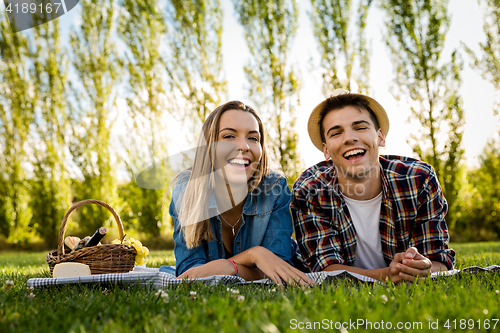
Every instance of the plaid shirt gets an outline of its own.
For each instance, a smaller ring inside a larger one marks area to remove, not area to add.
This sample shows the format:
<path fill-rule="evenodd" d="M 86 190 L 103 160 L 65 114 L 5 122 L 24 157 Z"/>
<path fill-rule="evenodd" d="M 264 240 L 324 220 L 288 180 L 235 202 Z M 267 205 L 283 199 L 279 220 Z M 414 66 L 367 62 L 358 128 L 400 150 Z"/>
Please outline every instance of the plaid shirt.
<path fill-rule="evenodd" d="M 380 215 L 380 223 L 379 227 L 383 256 L 388 266 L 397 252 L 404 252 L 411 246 L 417 247 L 418 252 L 431 260 L 445 264 L 449 269 L 453 269 L 455 252 L 448 247 L 448 230 L 445 220 L 447 205 L 434 170 L 429 164 L 411 158 L 395 156 L 380 156 L 379 160 L 381 169 L 382 190 L 383 194 Z M 356 231 L 346 204 L 339 190 L 336 168 L 331 161 L 324 161 L 308 169 L 298 178 L 293 187 L 293 198 L 291 204 L 291 210 L 294 220 L 294 227 L 299 247 L 307 265 L 314 271 L 320 271 L 332 264 L 354 265 L 356 246 Z"/>

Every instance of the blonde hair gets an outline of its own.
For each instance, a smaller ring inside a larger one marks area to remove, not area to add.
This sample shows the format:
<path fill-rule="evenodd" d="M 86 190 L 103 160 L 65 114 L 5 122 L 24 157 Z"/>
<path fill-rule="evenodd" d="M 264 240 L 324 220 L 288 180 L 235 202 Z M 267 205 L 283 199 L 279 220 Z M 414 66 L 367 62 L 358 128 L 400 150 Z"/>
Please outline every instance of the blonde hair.
<path fill-rule="evenodd" d="M 262 121 L 254 109 L 238 101 L 231 101 L 216 108 L 207 118 L 202 128 L 202 132 L 200 136 L 191 172 L 180 207 L 179 218 L 179 223 L 187 248 L 193 248 L 198 246 L 205 240 L 213 240 L 213 234 L 210 225 L 210 217 L 208 214 L 208 200 L 210 191 L 214 188 L 215 180 L 214 176 L 215 170 L 215 146 L 213 143 L 217 142 L 220 128 L 220 118 L 223 113 L 230 110 L 239 110 L 251 113 L 254 116 L 258 123 L 260 134 L 260 142 L 262 149 L 262 154 L 260 162 L 255 172 L 248 182 L 248 189 L 250 193 L 256 188 L 261 181 L 263 177 L 269 173 L 269 156 L 267 151 L 266 136 Z"/>

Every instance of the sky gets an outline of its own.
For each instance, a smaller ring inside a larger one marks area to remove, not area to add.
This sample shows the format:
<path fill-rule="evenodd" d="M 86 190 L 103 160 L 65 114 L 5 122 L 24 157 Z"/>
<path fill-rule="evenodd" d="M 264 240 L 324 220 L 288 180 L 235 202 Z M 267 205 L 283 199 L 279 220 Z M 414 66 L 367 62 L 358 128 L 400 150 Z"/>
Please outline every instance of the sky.
<path fill-rule="evenodd" d="M 410 115 L 410 108 L 404 103 L 397 103 L 390 93 L 390 88 L 394 75 L 393 69 L 389 58 L 389 51 L 382 40 L 383 32 L 383 13 L 375 6 L 371 7 L 367 24 L 367 40 L 371 45 L 371 62 L 370 81 L 371 94 L 387 111 L 391 123 L 385 146 L 379 151 L 383 154 L 391 154 L 412 156 L 412 151 L 406 140 L 412 129 L 407 121 Z M 301 104 L 296 113 L 298 119 L 296 129 L 299 136 L 299 149 L 306 168 L 324 160 L 323 154 L 311 142 L 307 133 L 307 122 L 310 112 L 323 99 L 321 78 L 318 70 L 310 70 L 319 67 L 318 45 L 314 39 L 309 14 L 311 7 L 309 0 L 300 0 L 299 5 L 299 25 L 292 49 L 292 63 L 299 68 L 302 79 Z M 465 67 L 462 73 L 463 84 L 460 91 L 463 98 L 466 121 L 463 140 L 466 161 L 469 166 L 478 166 L 477 159 L 489 138 L 498 130 L 498 118 L 493 116 L 493 105 L 494 89 L 493 85 L 482 79 L 480 75 L 469 67 L 470 60 L 461 48 Z M 243 67 L 247 61 L 247 50 L 243 36 L 243 29 L 237 24 L 230 0 L 222 0 L 225 11 L 224 22 L 223 51 L 225 63 L 225 70 L 229 84 L 229 99 L 249 100 L 246 93 Z M 482 23 L 482 13 L 476 0 L 450 0 L 449 7 L 452 20 L 446 39 L 444 54 L 449 56 L 454 49 L 460 48 L 462 42 L 478 54 L 480 42 L 485 40 Z"/>
<path fill-rule="evenodd" d="M 482 24 L 482 13 L 476 0 L 450 0 L 449 8 L 452 19 L 445 45 L 444 57 L 446 60 L 454 49 L 460 48 L 464 59 L 463 82 L 461 89 L 466 120 L 463 141 L 466 162 L 470 166 L 478 166 L 477 159 L 489 138 L 499 129 L 498 118 L 493 115 L 493 100 L 495 91 L 493 85 L 482 79 L 480 75 L 469 67 L 470 60 L 461 47 L 462 42 L 478 54 L 480 42 L 485 40 Z M 404 103 L 397 103 L 390 93 L 390 89 L 394 75 L 393 69 L 389 58 L 389 52 L 382 39 L 384 29 L 383 22 L 383 14 L 375 3 L 369 11 L 367 26 L 367 40 L 371 48 L 370 93 L 387 111 L 391 124 L 385 148 L 381 148 L 380 153 L 413 156 L 412 151 L 407 142 L 408 133 L 415 132 L 407 121 L 410 115 L 409 107 Z M 301 104 L 296 111 L 297 119 L 296 131 L 299 137 L 299 149 L 306 168 L 324 160 L 323 153 L 316 149 L 309 139 L 306 126 L 308 117 L 313 108 L 323 99 L 321 78 L 319 70 L 320 57 L 318 51 L 318 46 L 313 35 L 309 14 L 311 7 L 309 0 L 299 0 L 299 19 L 297 33 L 292 45 L 291 62 L 298 71 L 302 84 L 300 94 Z M 242 27 L 237 23 L 231 0 L 221 0 L 224 11 L 223 38 L 222 42 L 225 74 L 228 81 L 228 100 L 239 100 L 250 105 L 246 81 L 243 69 L 249 58 Z M 172 123 L 170 130 L 172 141 L 169 146 L 170 154 L 191 148 L 185 138 L 186 130 Z M 70 25 L 81 21 L 78 12 L 81 2 L 76 8 L 59 18 L 62 27 L 63 37 L 67 35 Z M 126 131 L 118 121 L 114 133 Z M 118 100 L 119 109 L 125 106 L 124 100 Z M 258 110 L 258 105 L 252 106 Z M 124 172 L 121 177 L 126 177 Z"/>

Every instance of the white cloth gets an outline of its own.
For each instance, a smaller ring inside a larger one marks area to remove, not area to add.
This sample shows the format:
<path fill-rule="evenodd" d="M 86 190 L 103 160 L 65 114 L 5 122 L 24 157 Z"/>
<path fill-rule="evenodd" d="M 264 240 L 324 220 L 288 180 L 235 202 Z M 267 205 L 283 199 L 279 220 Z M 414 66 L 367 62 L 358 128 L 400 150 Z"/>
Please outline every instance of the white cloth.
<path fill-rule="evenodd" d="M 230 285 L 237 284 L 275 284 L 270 278 L 254 281 L 246 281 L 240 277 L 228 275 L 216 275 L 189 280 L 185 279 L 176 279 L 174 275 L 162 272 L 157 268 L 140 267 L 136 266 L 132 272 L 126 273 L 119 273 L 92 275 L 78 277 L 64 278 L 30 278 L 27 283 L 28 287 L 39 288 L 43 288 L 65 284 L 87 284 L 112 285 L 116 284 L 123 285 L 148 285 L 154 288 L 169 288 L 180 284 L 198 282 L 212 285 L 216 285 L 220 283 L 226 283 Z M 341 278 L 346 278 L 366 282 L 381 283 L 370 277 L 342 270 L 337 271 L 305 273 L 309 277 L 318 285 L 322 283 Z"/>
<path fill-rule="evenodd" d="M 344 196 L 348 209 L 356 231 L 356 238 L 357 242 L 354 266 L 359 268 L 372 269 L 382 268 L 387 266 L 382 253 L 380 233 L 379 229 L 380 219 L 380 213 L 382 198 L 382 191 L 378 196 L 369 200 L 355 200 Z"/>
<path fill-rule="evenodd" d="M 155 288 L 168 288 L 173 287 L 179 284 L 198 282 L 214 285 L 221 283 L 236 284 L 273 284 L 272 280 L 266 279 L 255 281 L 246 281 L 239 277 L 232 276 L 216 275 L 204 278 L 189 280 L 183 280 L 175 279 L 175 275 L 159 272 L 159 268 L 137 267 L 137 265 L 131 273 L 122 273 L 106 274 L 67 278 L 32 278 L 27 281 L 27 286 L 35 288 L 45 288 L 58 285 L 67 284 L 78 285 L 82 284 L 97 285 L 112 285 L 116 284 L 123 285 L 149 285 Z M 351 279 L 365 282 L 382 283 L 372 278 L 343 270 L 336 271 L 305 273 L 318 285 L 327 282 L 329 283 L 341 278 Z M 475 266 L 462 269 L 437 272 L 431 273 L 431 278 L 437 278 L 451 276 L 457 274 L 464 275 L 476 274 L 479 272 L 493 272 L 500 271 L 500 266 L 495 265 L 483 268 Z"/>

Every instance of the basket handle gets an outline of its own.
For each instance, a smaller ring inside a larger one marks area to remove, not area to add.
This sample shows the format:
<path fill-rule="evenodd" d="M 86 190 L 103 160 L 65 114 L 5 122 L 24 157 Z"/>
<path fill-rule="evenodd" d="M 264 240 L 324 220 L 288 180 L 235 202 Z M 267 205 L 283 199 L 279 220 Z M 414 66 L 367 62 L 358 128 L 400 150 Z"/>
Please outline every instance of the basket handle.
<path fill-rule="evenodd" d="M 64 238 L 67 222 L 69 218 L 73 211 L 82 206 L 89 204 L 95 204 L 104 207 L 110 211 L 114 217 L 117 224 L 119 233 L 120 239 L 123 239 L 124 233 L 122 221 L 117 213 L 111 206 L 104 202 L 99 200 L 91 199 L 87 199 L 73 204 L 68 210 L 65 215 L 62 221 L 59 233 L 58 246 L 58 256 L 64 253 Z"/>

